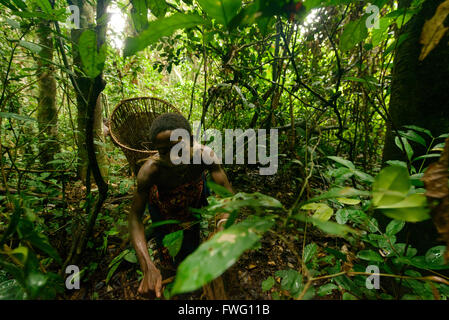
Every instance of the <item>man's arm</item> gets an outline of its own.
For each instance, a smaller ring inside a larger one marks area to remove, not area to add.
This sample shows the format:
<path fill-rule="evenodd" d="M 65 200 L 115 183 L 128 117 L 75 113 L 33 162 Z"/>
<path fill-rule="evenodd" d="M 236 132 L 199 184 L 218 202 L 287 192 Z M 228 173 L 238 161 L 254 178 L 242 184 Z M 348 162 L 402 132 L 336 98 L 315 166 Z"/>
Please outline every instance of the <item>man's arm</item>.
<path fill-rule="evenodd" d="M 137 189 L 134 195 L 128 218 L 128 224 L 132 242 L 136 252 L 144 277 L 139 287 L 138 292 L 143 294 L 149 291 L 155 291 L 157 297 L 160 297 L 161 293 L 161 283 L 162 279 L 159 271 L 151 260 L 148 250 L 144 232 L 144 226 L 142 222 L 142 216 L 145 210 L 148 199 L 150 189 L 153 184 L 151 177 L 153 170 L 151 166 L 151 162 L 146 162 L 139 171 L 137 178 Z"/>
<path fill-rule="evenodd" d="M 211 148 L 204 146 L 203 148 L 203 152 L 206 152 L 207 156 L 213 160 L 211 164 L 206 166 L 210 174 L 212 179 L 215 183 L 224 187 L 232 194 L 234 193 L 231 185 L 228 179 L 226 174 L 220 164 L 219 160 L 216 156 Z M 218 217 L 217 227 L 218 231 L 222 230 L 229 216 L 227 212 Z"/>

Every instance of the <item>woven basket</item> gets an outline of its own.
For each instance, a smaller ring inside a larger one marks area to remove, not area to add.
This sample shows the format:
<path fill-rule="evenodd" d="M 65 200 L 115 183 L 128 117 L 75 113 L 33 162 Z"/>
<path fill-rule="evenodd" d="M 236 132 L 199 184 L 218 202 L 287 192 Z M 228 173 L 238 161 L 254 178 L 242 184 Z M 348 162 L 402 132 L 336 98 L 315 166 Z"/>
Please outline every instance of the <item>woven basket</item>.
<path fill-rule="evenodd" d="M 152 97 L 139 97 L 127 99 L 120 101 L 113 111 L 110 117 L 110 132 L 113 142 L 121 148 L 125 155 L 129 163 L 131 168 L 136 176 L 143 162 L 139 161 L 157 153 L 150 143 L 149 130 L 153 120 L 158 116 L 164 113 L 171 112 L 180 113 L 176 108 L 169 103 L 161 99 Z"/>

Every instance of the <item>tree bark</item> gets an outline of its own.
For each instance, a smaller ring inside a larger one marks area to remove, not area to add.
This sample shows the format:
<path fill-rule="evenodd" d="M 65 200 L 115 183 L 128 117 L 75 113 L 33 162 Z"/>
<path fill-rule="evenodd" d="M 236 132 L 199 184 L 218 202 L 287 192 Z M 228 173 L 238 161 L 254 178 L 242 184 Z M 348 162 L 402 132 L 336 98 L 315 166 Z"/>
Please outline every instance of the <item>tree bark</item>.
<path fill-rule="evenodd" d="M 50 169 L 53 167 L 47 163 L 54 159 L 55 154 L 60 150 L 57 138 L 57 125 L 58 117 L 56 103 L 56 81 L 54 75 L 55 71 L 54 66 L 49 62 L 53 61 L 53 53 L 54 49 L 51 30 L 49 21 L 42 21 L 38 24 L 37 33 L 39 43 L 42 47 L 37 61 L 39 82 L 38 80 L 39 91 L 38 108 L 37 116 L 40 135 L 38 136 L 39 140 L 39 159 L 42 165 L 46 168 Z"/>
<path fill-rule="evenodd" d="M 88 157 L 86 143 L 86 138 L 85 134 L 87 126 L 87 107 L 88 99 L 91 94 L 91 80 L 78 71 L 76 71 L 76 81 L 81 92 L 76 92 L 77 102 L 77 123 L 78 159 L 77 174 L 82 181 L 86 181 L 88 166 Z M 79 39 L 83 31 L 87 29 L 93 29 L 95 25 L 95 8 L 85 1 L 74 1 L 74 4 L 79 6 L 80 10 L 80 29 L 72 29 L 71 34 L 73 58 L 73 63 L 77 70 L 82 70 L 82 64 L 78 48 Z M 97 97 L 94 115 L 94 121 L 93 125 L 94 137 L 97 140 L 102 141 L 102 133 L 103 129 L 101 97 Z M 103 147 L 95 143 L 95 151 L 102 175 L 106 178 L 108 171 L 107 157 Z"/>
<path fill-rule="evenodd" d="M 404 33 L 408 33 L 408 37 L 399 45 L 394 62 L 389 110 L 391 121 L 387 123 L 387 128 L 383 156 L 383 163 L 388 160 L 405 159 L 404 153 L 396 146 L 394 141 L 396 134 L 394 128 L 399 129 L 404 125 L 416 125 L 430 130 L 435 137 L 441 134 L 449 132 L 449 37 L 447 33 L 433 51 L 422 61 L 418 60 L 422 46 L 419 41 L 424 22 L 433 16 L 438 5 L 444 1 L 441 0 L 429 0 L 424 2 L 422 10 L 404 26 Z M 425 154 L 425 148 L 412 143 L 415 152 L 414 156 Z M 425 137 L 428 143 L 430 143 L 429 137 Z"/>

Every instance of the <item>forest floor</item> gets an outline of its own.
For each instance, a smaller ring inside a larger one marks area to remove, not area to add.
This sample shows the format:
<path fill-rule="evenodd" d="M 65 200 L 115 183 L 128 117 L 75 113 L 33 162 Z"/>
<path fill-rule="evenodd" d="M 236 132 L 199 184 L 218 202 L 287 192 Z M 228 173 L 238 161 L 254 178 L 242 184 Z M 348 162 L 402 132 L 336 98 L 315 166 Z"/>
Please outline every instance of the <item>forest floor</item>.
<path fill-rule="evenodd" d="M 106 278 L 109 271 L 111 261 L 126 249 L 130 249 L 131 245 L 126 234 L 126 216 L 131 200 L 133 188 L 130 188 L 127 194 L 109 197 L 104 206 L 113 219 L 99 219 L 93 239 L 82 258 L 82 264 L 87 270 L 82 277 L 80 290 L 76 290 L 71 294 L 65 294 L 62 299 L 151 299 L 155 297 L 144 297 L 136 293 L 139 285 L 138 277 L 139 265 L 123 260 L 106 285 Z M 270 276 L 275 277 L 275 271 L 288 269 L 301 270 L 300 261 L 297 257 L 302 255 L 303 235 L 298 236 L 298 232 L 288 234 L 283 227 L 282 232 L 267 232 L 261 240 L 261 248 L 244 253 L 237 262 L 222 275 L 226 297 L 231 300 L 240 299 L 272 299 L 271 292 L 262 290 L 262 282 Z M 291 172 L 283 175 L 265 176 L 260 176 L 257 169 L 238 167 L 234 170 L 226 169 L 235 192 L 260 192 L 277 198 L 285 207 L 289 207 L 295 200 L 294 196 L 296 192 L 290 183 L 291 179 Z M 329 244 L 335 245 L 335 239 L 315 230 L 307 230 L 307 243 L 313 241 L 326 248 Z M 66 232 L 60 232 L 59 236 L 54 235 L 51 241 L 59 252 L 66 252 L 71 242 L 70 235 Z M 79 182 L 68 188 L 67 195 L 68 203 L 77 204 L 84 198 Z M 173 299 L 207 299 L 207 295 L 200 289 L 195 292 L 171 298 Z M 122 224 L 116 228 L 120 232 L 108 236 L 106 245 L 103 235 L 111 229 L 111 221 L 121 219 Z M 326 299 L 339 299 L 336 295 L 327 295 Z M 244 218 L 247 213 L 242 212 L 240 218 Z M 163 279 L 168 278 L 162 271 Z M 157 258 L 157 248 L 154 254 Z"/>

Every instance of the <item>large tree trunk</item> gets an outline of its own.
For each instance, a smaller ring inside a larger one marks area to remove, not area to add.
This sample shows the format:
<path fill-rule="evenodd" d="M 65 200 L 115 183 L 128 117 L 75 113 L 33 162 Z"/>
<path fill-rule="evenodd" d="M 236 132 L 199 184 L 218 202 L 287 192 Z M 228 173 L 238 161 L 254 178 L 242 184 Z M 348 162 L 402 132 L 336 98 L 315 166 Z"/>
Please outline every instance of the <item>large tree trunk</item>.
<path fill-rule="evenodd" d="M 443 133 L 449 132 L 449 36 L 445 36 L 434 50 L 422 61 L 418 60 L 422 46 L 419 41 L 424 23 L 434 15 L 438 5 L 444 1 L 440 0 L 427 0 L 423 5 L 422 9 L 404 28 L 404 33 L 408 33 L 408 37 L 399 45 L 393 68 L 391 93 L 389 111 L 392 123 L 388 122 L 385 143 L 383 153 L 383 162 L 395 159 L 406 160 L 405 156 L 395 144 L 394 140 L 396 133 L 394 129 L 398 130 L 404 125 L 414 125 L 429 129 L 435 137 Z M 423 254 L 428 249 L 437 244 L 438 235 L 430 219 L 420 223 L 408 224 L 407 231 L 398 234 L 398 242 L 408 242 Z M 414 156 L 425 154 L 425 148 L 413 142 Z M 379 220 L 380 224 L 385 226 L 387 222 L 383 215 Z M 430 138 L 422 134 L 429 144 Z"/>
<path fill-rule="evenodd" d="M 91 87 L 91 82 L 89 78 L 83 76 L 81 72 L 76 72 L 76 81 L 80 90 L 76 92 L 77 100 L 77 127 L 78 131 L 77 135 L 78 147 L 78 162 L 77 171 L 79 178 L 85 181 L 87 176 L 88 162 L 88 156 L 85 142 L 86 138 L 84 134 L 86 132 L 87 116 L 87 102 L 89 95 L 89 91 Z M 86 1 L 79 0 L 73 2 L 80 7 L 80 29 L 72 29 L 71 34 L 73 57 L 73 62 L 78 70 L 82 70 L 82 64 L 78 49 L 78 45 L 79 39 L 83 31 L 87 29 L 93 29 L 95 25 L 95 8 Z M 94 122 L 94 136 L 95 140 L 102 140 L 102 129 L 103 129 L 101 96 L 99 97 L 96 104 Z M 107 157 L 103 147 L 95 143 L 96 155 L 103 178 L 107 176 L 108 166 Z"/>
<path fill-rule="evenodd" d="M 424 22 L 433 16 L 438 5 L 444 1 L 441 0 L 428 0 L 423 5 L 422 9 L 404 28 L 404 33 L 410 34 L 399 46 L 394 63 L 389 111 L 392 123 L 387 123 L 386 138 L 383 153 L 383 162 L 395 159 L 404 159 L 404 155 L 394 142 L 395 134 L 394 128 L 399 129 L 404 125 L 416 125 L 430 130 L 434 136 L 449 132 L 449 35 L 445 36 L 434 50 L 422 61 L 418 60 L 422 46 L 419 42 L 420 36 Z M 417 145 L 413 145 L 416 155 L 425 153 L 424 148 Z"/>
<path fill-rule="evenodd" d="M 39 82 L 39 91 L 38 110 L 37 115 L 39 131 L 39 161 L 47 168 L 52 167 L 47 163 L 54 159 L 54 155 L 59 151 L 59 145 L 57 139 L 57 121 L 58 119 L 56 103 L 56 81 L 54 75 L 54 66 L 49 62 L 53 61 L 53 45 L 51 29 L 49 21 L 43 21 L 38 24 L 37 32 L 39 43 L 42 47 L 40 57 L 37 61 Z"/>

